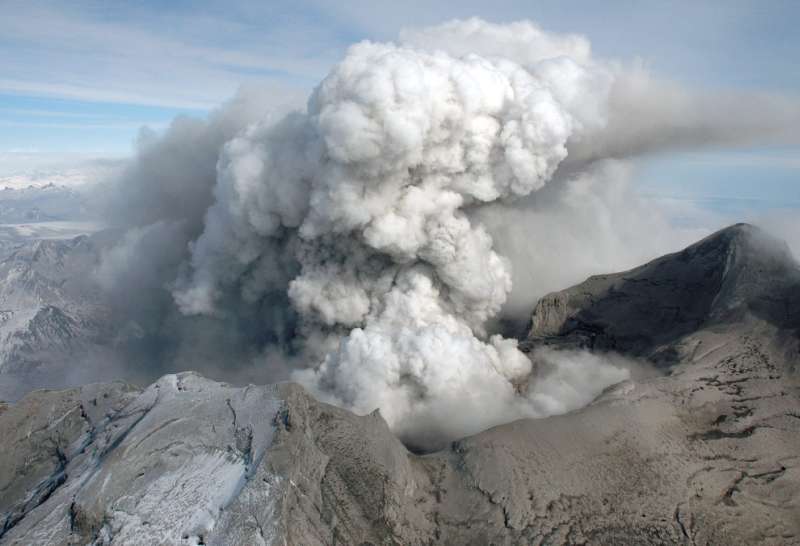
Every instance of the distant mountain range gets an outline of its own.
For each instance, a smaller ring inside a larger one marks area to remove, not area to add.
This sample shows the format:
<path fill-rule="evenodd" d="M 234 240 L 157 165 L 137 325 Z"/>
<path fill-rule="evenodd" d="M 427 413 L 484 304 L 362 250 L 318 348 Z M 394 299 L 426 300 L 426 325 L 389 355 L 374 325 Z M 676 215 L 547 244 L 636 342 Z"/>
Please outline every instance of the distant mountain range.
<path fill-rule="evenodd" d="M 74 188 L 50 183 L 42 186 L 30 186 L 22 188 L 16 188 L 6 187 L 0 190 L 0 224 L 31 223 L 50 221 L 86 221 L 94 219 L 84 193 Z"/>
<path fill-rule="evenodd" d="M 113 338 L 106 321 L 107 310 L 101 302 L 95 286 L 91 283 L 91 272 L 97 263 L 104 242 L 102 234 L 71 239 L 36 240 L 16 243 L 0 261 L 0 398 L 13 400 L 20 392 L 44 386 L 61 385 L 91 378 L 90 363 L 102 359 L 108 340 Z M 75 369 L 77 361 L 88 369 Z M 74 375 L 72 382 L 66 379 Z"/>
<path fill-rule="evenodd" d="M 89 282 L 91 272 L 99 259 L 100 248 L 109 241 L 106 237 L 90 235 L 102 228 L 85 194 L 81 189 L 52 184 L 0 189 L 0 398 L 12 399 L 30 388 L 65 384 L 65 377 L 72 374 L 76 356 L 86 362 L 100 355 L 95 344 L 110 336 L 103 331 L 105 311 L 99 301 L 96 289 Z M 80 371 L 74 378 L 84 377 Z"/>
<path fill-rule="evenodd" d="M 114 383 L 32 393 L 14 405 L 0 406 L 0 435 L 5 439 L 0 458 L 0 542 L 4 544 L 522 544 L 800 544 L 800 268 L 783 245 L 751 226 L 736 224 L 688 248 L 627 272 L 593 277 L 580 285 L 546 296 L 537 304 L 524 345 L 534 356 L 540 347 L 609 350 L 650 361 L 660 373 L 612 386 L 586 408 L 561 416 L 516 421 L 452 443 L 447 449 L 422 455 L 411 453 L 395 438 L 378 412 L 363 417 L 320 403 L 294 384 L 236 388 L 189 373 L 166 376 L 145 389 Z M 39 347 L 68 347 L 96 329 L 82 318 L 89 307 L 73 307 L 81 289 L 64 280 L 73 264 L 94 256 L 91 239 L 40 245 L 3 262 L 1 295 L 9 301 L 41 303 L 12 341 L 31 355 Z"/>

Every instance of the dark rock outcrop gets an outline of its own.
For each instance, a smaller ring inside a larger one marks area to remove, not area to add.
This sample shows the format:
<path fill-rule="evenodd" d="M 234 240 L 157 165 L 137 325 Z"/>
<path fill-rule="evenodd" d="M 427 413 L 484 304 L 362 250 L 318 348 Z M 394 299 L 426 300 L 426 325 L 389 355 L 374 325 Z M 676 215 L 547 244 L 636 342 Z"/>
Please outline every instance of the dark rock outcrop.
<path fill-rule="evenodd" d="M 662 257 L 627 272 L 594 276 L 571 288 L 544 296 L 533 311 L 530 331 L 524 345 L 528 347 L 551 343 L 560 347 L 575 346 L 614 351 L 643 356 L 668 364 L 675 359 L 668 346 L 683 336 L 707 327 L 735 324 L 750 316 L 758 318 L 779 328 L 800 332 L 800 269 L 784 243 L 747 224 L 737 224 L 713 234 L 680 252 Z"/>

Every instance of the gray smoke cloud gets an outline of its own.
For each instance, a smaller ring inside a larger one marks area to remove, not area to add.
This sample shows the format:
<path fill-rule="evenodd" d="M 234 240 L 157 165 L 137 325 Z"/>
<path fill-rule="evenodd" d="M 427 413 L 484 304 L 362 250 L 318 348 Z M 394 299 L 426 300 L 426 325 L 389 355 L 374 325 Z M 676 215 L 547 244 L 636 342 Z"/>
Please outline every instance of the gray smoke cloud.
<path fill-rule="evenodd" d="M 629 269 L 662 255 L 681 249 L 709 234 L 722 219 L 710 218 L 700 223 L 706 227 L 684 226 L 673 223 L 665 205 L 636 194 L 634 186 L 635 168 L 628 162 L 610 159 L 592 163 L 579 172 L 570 174 L 523 200 L 512 203 L 495 203 L 474 212 L 475 220 L 488 228 L 499 254 L 509 259 L 513 267 L 513 286 L 500 315 L 501 319 L 518 323 L 516 327 L 510 325 L 515 333 L 522 335 L 537 300 L 546 294 L 578 283 L 595 274 Z"/>
<path fill-rule="evenodd" d="M 109 193 L 109 213 L 125 234 L 105 255 L 95 274 L 130 336 L 125 341 L 139 366 L 197 368 L 225 378 L 295 379 L 324 399 L 365 414 L 378 407 L 393 429 L 413 444 L 470 433 L 517 417 L 546 415 L 575 408 L 627 374 L 624 367 L 596 357 L 549 358 L 548 373 L 536 379 L 530 358 L 518 350 L 515 339 L 496 334 L 496 318 L 530 313 L 535 297 L 595 273 L 635 265 L 640 257 L 677 248 L 698 234 L 675 229 L 632 195 L 625 166 L 608 160 L 687 145 L 720 145 L 778 135 L 787 122 L 770 109 L 730 121 L 732 111 L 766 106 L 752 97 L 727 99 L 709 112 L 705 96 L 658 83 L 638 71 L 594 59 L 585 37 L 546 33 L 530 22 L 496 25 L 475 19 L 404 32 L 399 43 L 358 43 L 315 89 L 305 108 L 287 111 L 245 92 L 205 121 L 177 119 L 163 137 L 143 137 L 138 155 Z"/>
<path fill-rule="evenodd" d="M 618 68 L 609 93 L 608 107 L 608 123 L 570 147 L 570 162 L 580 165 L 597 159 L 614 158 L 626 158 L 651 153 L 661 153 L 674 150 L 695 150 L 703 148 L 744 146 L 749 144 L 800 143 L 796 128 L 800 123 L 800 101 L 795 97 L 787 97 L 755 92 L 707 91 L 690 90 L 673 83 L 657 79 L 639 66 L 626 69 Z"/>
<path fill-rule="evenodd" d="M 468 417 L 469 428 L 450 431 L 459 434 L 479 430 L 517 416 L 534 414 L 529 400 L 514 386 L 531 373 L 531 361 L 516 348 L 516 340 L 486 335 L 485 323 L 499 312 L 512 285 L 509 263 L 493 250 L 491 236 L 465 213 L 466 209 L 527 195 L 545 186 L 567 154 L 567 141 L 606 123 L 603 108 L 611 75 L 588 59 L 583 41 L 550 36 L 526 24 L 504 27 L 477 22 L 495 50 L 464 55 L 413 45 L 363 43 L 355 45 L 312 94 L 306 112 L 293 114 L 276 123 L 258 123 L 227 143 L 219 163 L 215 203 L 207 212 L 204 231 L 192 246 L 191 267 L 173 291 L 178 306 L 186 315 L 214 315 L 228 292 L 236 289 L 244 300 L 255 301 L 285 290 L 298 317 L 301 337 L 314 342 L 303 347 L 314 367 L 292 375 L 324 398 L 364 414 L 378 407 L 391 426 L 408 436 L 432 415 L 459 414 Z M 300 265 L 288 278 L 289 259 Z"/>
<path fill-rule="evenodd" d="M 296 104 L 277 104 L 266 94 L 256 89 L 244 89 L 205 120 L 177 118 L 162 136 L 144 130 L 137 144 L 137 154 L 114 180 L 94 189 L 95 198 L 105 210 L 106 220 L 118 233 L 116 240 L 104 253 L 93 275 L 112 312 L 111 318 L 119 334 L 115 344 L 121 362 L 107 364 L 120 370 L 121 377 L 148 382 L 161 373 L 184 369 L 195 369 L 219 378 L 262 382 L 288 378 L 288 358 L 262 358 L 286 352 L 279 349 L 292 334 L 280 328 L 291 328 L 290 312 L 285 296 L 275 301 L 245 302 L 234 296 L 222 306 L 227 311 L 214 316 L 184 316 L 175 304 L 171 291 L 191 257 L 190 246 L 204 230 L 206 213 L 215 201 L 214 190 L 217 184 L 217 165 L 225 144 L 252 123 L 282 117 Z"/>

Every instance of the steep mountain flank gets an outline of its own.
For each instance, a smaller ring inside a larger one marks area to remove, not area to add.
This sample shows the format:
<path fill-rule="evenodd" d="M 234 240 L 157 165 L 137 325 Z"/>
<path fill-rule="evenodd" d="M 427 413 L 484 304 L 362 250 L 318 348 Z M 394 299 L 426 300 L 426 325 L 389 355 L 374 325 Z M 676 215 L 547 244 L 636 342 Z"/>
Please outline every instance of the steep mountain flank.
<path fill-rule="evenodd" d="M 551 343 L 561 347 L 578 346 L 641 355 L 669 364 L 674 356 L 668 349 L 671 343 L 686 335 L 706 327 L 737 323 L 749 316 L 765 321 L 780 329 L 800 331 L 800 269 L 784 243 L 747 224 L 737 224 L 716 233 L 680 252 L 659 258 L 647 264 L 623 273 L 593 276 L 577 286 L 542 297 L 533 312 L 530 331 L 526 343 L 529 347 Z"/>

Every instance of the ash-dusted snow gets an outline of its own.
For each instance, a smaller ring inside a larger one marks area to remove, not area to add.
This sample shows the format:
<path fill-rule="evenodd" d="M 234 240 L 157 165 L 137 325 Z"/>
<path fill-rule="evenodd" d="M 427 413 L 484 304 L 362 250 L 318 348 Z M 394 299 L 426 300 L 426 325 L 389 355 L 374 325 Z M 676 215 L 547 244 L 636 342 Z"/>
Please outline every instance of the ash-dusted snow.
<path fill-rule="evenodd" d="M 273 421 L 282 404 L 272 387 L 253 387 L 238 389 L 206 380 L 193 374 L 167 375 L 116 411 L 104 411 L 94 419 L 88 411 L 109 400 L 91 396 L 91 389 L 83 388 L 76 394 L 80 399 L 74 412 L 78 427 L 66 434 L 64 419 L 46 423 L 26 438 L 32 447 L 39 447 L 37 437 L 55 431 L 65 444 L 55 446 L 56 459 L 49 501 L 37 507 L 34 502 L 11 511 L 25 517 L 17 526 L 14 521 L 5 521 L 4 538 L 10 544 L 65 542 L 79 539 L 97 544 L 143 544 L 207 543 L 220 530 L 221 520 L 229 536 L 233 520 L 240 526 L 243 519 L 225 511 L 247 489 L 272 441 Z M 266 541 L 270 534 L 269 505 L 262 506 L 267 515 L 259 515 L 259 540 Z M 22 412 L 18 435 L 26 434 Z M 278 482 L 259 476 L 263 485 Z"/>

